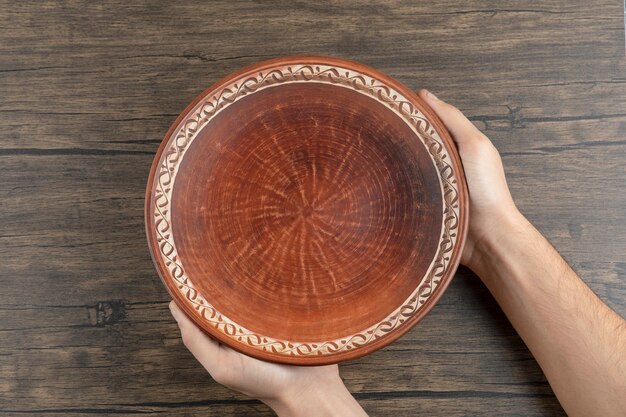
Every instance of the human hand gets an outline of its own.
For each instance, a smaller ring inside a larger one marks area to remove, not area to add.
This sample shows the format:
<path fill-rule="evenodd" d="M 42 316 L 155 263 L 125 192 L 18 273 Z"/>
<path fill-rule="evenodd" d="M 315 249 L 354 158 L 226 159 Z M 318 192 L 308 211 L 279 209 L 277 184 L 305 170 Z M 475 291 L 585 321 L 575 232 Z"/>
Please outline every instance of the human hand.
<path fill-rule="evenodd" d="M 229 388 L 262 401 L 272 408 L 280 417 L 297 416 L 367 416 L 346 388 L 340 377 L 337 365 L 310 367 L 291 366 L 271 363 L 258 360 L 240 353 L 212 339 L 194 324 L 172 300 L 169 305 L 172 314 L 179 326 L 184 344 L 217 382 Z"/>
<path fill-rule="evenodd" d="M 432 109 L 443 122 L 456 144 L 461 158 L 469 190 L 470 202 L 470 214 L 468 234 L 461 262 L 473 269 L 480 260 L 480 254 L 478 248 L 483 241 L 493 238 L 500 230 L 504 224 L 517 221 L 521 216 L 514 203 L 507 184 L 501 159 L 497 150 L 488 138 L 467 119 L 460 110 L 436 97 L 426 90 L 420 90 L 419 95 Z"/>
<path fill-rule="evenodd" d="M 419 94 L 443 121 L 458 146 L 469 188 L 470 200 L 469 232 L 462 259 L 483 281 L 536 359 L 566 413 L 571 416 L 623 416 L 626 409 L 626 350 L 626 321 L 599 299 L 550 244 L 518 211 L 511 197 L 505 178 L 500 156 L 489 140 L 457 109 L 435 98 L 423 89 Z"/>

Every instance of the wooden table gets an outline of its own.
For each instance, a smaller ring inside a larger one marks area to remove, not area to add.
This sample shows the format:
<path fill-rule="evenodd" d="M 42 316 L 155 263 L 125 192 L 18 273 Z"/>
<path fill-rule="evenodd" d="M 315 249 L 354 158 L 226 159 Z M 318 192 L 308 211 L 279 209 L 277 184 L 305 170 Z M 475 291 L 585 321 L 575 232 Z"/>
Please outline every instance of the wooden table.
<path fill-rule="evenodd" d="M 626 155 L 626 67 L 622 5 L 617 1 L 475 1 L 449 0 L 436 2 L 280 1 L 162 2 L 4 2 L 0 7 L 0 196 L 0 416 L 44 416 L 135 415 L 196 416 L 273 415 L 267 406 L 218 386 L 185 349 L 167 308 L 168 298 L 151 262 L 144 234 L 143 205 L 148 169 L 159 143 L 178 113 L 204 88 L 234 70 L 259 60 L 287 54 L 328 54 L 354 59 L 389 73 L 412 88 L 426 87 L 459 107 L 490 136 L 502 154 L 510 186 L 519 207 L 549 239 L 595 291 L 620 314 L 626 314 L 626 196 L 624 192 Z M 477 276 L 462 268 L 436 308 L 418 327 L 392 346 L 342 367 L 342 374 L 351 391 L 372 416 L 551 416 L 564 414 L 539 368 Z"/>

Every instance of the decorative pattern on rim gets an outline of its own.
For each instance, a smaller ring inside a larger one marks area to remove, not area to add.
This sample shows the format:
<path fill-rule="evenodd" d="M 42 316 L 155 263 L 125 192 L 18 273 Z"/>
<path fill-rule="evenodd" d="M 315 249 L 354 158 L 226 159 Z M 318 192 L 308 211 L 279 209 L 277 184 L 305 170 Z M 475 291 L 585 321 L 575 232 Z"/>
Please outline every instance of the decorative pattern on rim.
<path fill-rule="evenodd" d="M 222 87 L 211 96 L 198 104 L 172 135 L 160 158 L 156 178 L 156 189 L 151 199 L 160 257 L 172 278 L 176 281 L 178 290 L 195 308 L 201 318 L 225 335 L 258 350 L 294 356 L 327 355 L 357 348 L 382 337 L 405 322 L 417 312 L 438 286 L 450 263 L 450 254 L 457 241 L 459 222 L 458 189 L 455 173 L 449 162 L 450 158 L 441 138 L 426 117 L 408 100 L 401 93 L 372 77 L 353 70 L 336 66 L 312 65 L 281 66 L 243 76 Z M 214 308 L 195 288 L 185 271 L 178 254 L 171 230 L 171 195 L 177 171 L 186 150 L 199 132 L 223 108 L 245 96 L 265 88 L 293 82 L 320 82 L 349 88 L 374 98 L 383 103 L 401 117 L 421 139 L 438 171 L 440 179 L 443 199 L 443 221 L 438 250 L 427 272 L 414 292 L 406 299 L 404 303 L 380 322 L 355 334 L 334 340 L 314 342 L 302 342 L 281 340 L 253 332 L 232 321 Z"/>

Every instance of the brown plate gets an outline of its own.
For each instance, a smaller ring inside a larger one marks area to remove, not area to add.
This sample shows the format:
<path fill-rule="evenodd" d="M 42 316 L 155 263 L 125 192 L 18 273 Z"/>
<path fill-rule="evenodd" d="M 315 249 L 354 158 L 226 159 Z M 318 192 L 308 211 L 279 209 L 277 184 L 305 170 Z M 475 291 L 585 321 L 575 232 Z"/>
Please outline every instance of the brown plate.
<path fill-rule="evenodd" d="M 156 268 L 174 300 L 201 328 L 223 343 L 252 356 L 271 361 L 307 365 L 333 363 L 361 356 L 387 345 L 408 331 L 431 309 L 446 288 L 458 265 L 467 229 L 468 197 L 461 164 L 452 141 L 439 119 L 415 93 L 387 75 L 356 62 L 321 56 L 293 56 L 261 62 L 237 71 L 206 90 L 187 107 L 170 128 L 157 153 L 149 176 L 145 208 L 147 237 Z"/>

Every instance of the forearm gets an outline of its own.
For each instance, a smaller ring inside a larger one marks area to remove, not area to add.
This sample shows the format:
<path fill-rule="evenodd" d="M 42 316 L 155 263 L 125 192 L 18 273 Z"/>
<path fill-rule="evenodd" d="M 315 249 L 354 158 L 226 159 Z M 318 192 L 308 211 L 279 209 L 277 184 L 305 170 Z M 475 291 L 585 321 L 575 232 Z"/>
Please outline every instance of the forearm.
<path fill-rule="evenodd" d="M 481 240 L 476 247 L 471 268 L 481 277 L 537 360 L 561 403 L 570 416 L 619 416 L 626 410 L 626 322 L 601 301 L 580 279 L 554 249 L 519 212 L 503 220 L 503 226 L 489 238 Z"/>
<path fill-rule="evenodd" d="M 292 394 L 274 401 L 265 402 L 277 413 L 278 417 L 367 417 L 367 415 L 342 382 L 338 381 L 336 384 L 320 386 L 315 386 L 303 393 Z"/>

